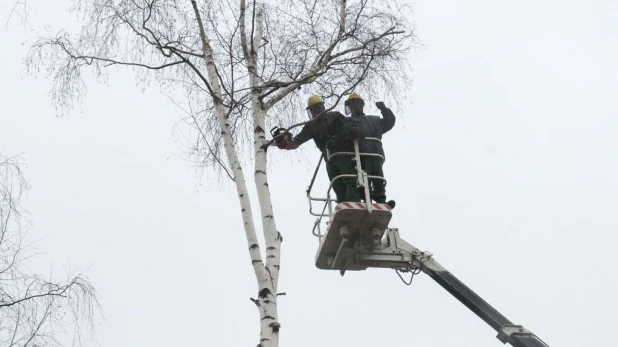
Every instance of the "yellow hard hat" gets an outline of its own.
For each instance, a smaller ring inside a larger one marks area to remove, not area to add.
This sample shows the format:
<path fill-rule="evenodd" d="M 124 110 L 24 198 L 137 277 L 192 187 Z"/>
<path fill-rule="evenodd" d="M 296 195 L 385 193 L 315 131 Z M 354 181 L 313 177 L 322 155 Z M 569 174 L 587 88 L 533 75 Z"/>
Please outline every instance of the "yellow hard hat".
<path fill-rule="evenodd" d="M 356 99 L 361 99 L 362 101 L 362 97 L 357 93 L 354 92 L 349 95 L 347 100 Z"/>
<path fill-rule="evenodd" d="M 308 98 L 308 107 L 310 107 L 316 104 L 321 103 L 323 102 L 321 98 L 322 97 L 316 96 L 318 95 L 314 95 Z"/>

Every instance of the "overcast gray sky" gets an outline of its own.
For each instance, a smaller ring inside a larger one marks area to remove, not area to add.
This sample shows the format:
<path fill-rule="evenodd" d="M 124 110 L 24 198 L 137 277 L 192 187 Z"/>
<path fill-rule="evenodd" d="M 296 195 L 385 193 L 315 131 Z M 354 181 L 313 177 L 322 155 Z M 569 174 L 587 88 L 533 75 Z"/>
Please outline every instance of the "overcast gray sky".
<path fill-rule="evenodd" d="M 525 325 L 553 347 L 615 346 L 614 328 L 618 323 L 618 289 L 616 249 L 618 220 L 618 1 L 429 1 L 421 0 L 414 4 L 418 33 L 426 47 L 410 55 L 416 82 L 407 93 L 409 108 L 399 113 L 396 127 L 386 135 L 388 194 L 398 202 L 391 225 L 399 228 L 405 240 L 436 255 L 436 259 L 516 324 Z M 51 82 L 24 75 L 22 61 L 33 33 L 15 25 L 0 30 L 3 53 L 0 58 L 0 149 L 6 154 L 23 153 L 32 187 L 26 203 L 34 222 L 31 232 L 43 253 L 33 265 L 37 271 L 61 274 L 65 268 L 86 269 L 98 288 L 105 316 L 98 325 L 97 338 L 102 347 L 167 346 L 255 346 L 258 339 L 258 313 L 249 298 L 257 292 L 233 187 L 208 174 L 201 179 L 183 156 L 184 147 L 176 141 L 172 128 L 181 116 L 156 88 L 140 93 L 128 72 L 115 73 L 107 86 L 91 83 L 83 105 L 67 118 L 56 118 L 48 94 Z M 278 225 L 284 236 L 280 290 L 288 294 L 280 299 L 281 346 L 438 346 L 500 347 L 494 332 L 429 278 L 420 274 L 410 288 L 403 285 L 392 270 L 374 270 L 345 274 L 317 270 L 313 264 L 318 241 L 310 234 L 312 223 L 304 193 L 318 155 L 314 147 L 297 156 L 271 151 L 270 180 Z M 65 27 L 67 1 L 31 1 L 33 26 Z M 2 0 L 1 18 L 7 17 L 7 0 Z M 370 99 L 368 113 L 377 111 Z"/>

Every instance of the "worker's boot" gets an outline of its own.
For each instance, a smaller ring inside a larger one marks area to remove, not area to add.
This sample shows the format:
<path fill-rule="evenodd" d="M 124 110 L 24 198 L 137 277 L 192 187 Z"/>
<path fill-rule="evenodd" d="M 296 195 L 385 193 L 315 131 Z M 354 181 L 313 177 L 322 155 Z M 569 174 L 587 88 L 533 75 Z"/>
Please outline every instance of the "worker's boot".
<path fill-rule="evenodd" d="M 378 196 L 374 197 L 374 199 L 376 202 L 376 203 L 387 204 L 393 210 L 396 204 L 394 200 L 390 200 L 387 202 L 385 196 Z"/>

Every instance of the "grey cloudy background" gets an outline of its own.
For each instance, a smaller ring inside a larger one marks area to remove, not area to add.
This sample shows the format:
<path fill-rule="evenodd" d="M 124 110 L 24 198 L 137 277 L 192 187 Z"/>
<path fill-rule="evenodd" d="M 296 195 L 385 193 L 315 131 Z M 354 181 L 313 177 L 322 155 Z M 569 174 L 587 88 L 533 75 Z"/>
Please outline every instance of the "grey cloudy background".
<path fill-rule="evenodd" d="M 553 347 L 616 346 L 614 330 L 618 322 L 618 289 L 616 248 L 618 223 L 618 1 L 424 1 L 414 3 L 418 34 L 427 47 L 410 55 L 416 78 L 394 129 L 386 135 L 388 192 L 398 203 L 391 226 L 399 227 L 404 238 L 419 248 L 433 252 L 439 261 L 511 320 L 532 330 Z M 201 179 L 185 158 L 172 128 L 182 116 L 155 87 L 141 94 L 125 69 L 114 73 L 107 87 L 90 80 L 87 98 L 71 117 L 55 118 L 48 94 L 51 82 L 23 75 L 22 58 L 34 33 L 14 24 L 0 29 L 0 149 L 6 154 L 23 153 L 32 187 L 26 204 L 33 216 L 32 236 L 40 239 L 41 256 L 32 264 L 33 270 L 61 275 L 67 267 L 86 270 L 98 288 L 105 316 L 96 329 L 101 347 L 166 346 L 255 346 L 258 338 L 258 315 L 249 298 L 257 292 L 232 185 L 207 172 Z M 391 270 L 372 270 L 340 277 L 338 272 L 319 271 L 312 265 L 318 241 L 309 233 L 312 223 L 304 193 L 318 154 L 312 147 L 300 154 L 271 153 L 270 179 L 278 225 L 284 236 L 280 290 L 288 294 L 279 300 L 283 346 L 457 346 L 500 347 L 493 331 L 426 276 L 418 276 L 411 287 L 405 287 Z M 65 11 L 68 1 L 33 1 L 32 25 L 39 30 L 48 23 L 57 29 L 72 26 Z M 7 17 L 10 0 L 2 0 L 1 18 Z"/>

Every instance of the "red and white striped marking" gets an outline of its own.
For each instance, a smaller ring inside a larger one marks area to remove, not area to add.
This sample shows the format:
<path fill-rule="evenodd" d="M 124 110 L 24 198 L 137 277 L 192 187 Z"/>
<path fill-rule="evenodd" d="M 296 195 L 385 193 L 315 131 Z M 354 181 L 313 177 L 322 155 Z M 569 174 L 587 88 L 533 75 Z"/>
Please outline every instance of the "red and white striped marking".
<path fill-rule="evenodd" d="M 367 210 L 367 205 L 366 203 L 356 202 L 344 202 L 337 205 L 336 204 L 335 211 L 345 210 L 348 209 L 363 210 Z M 373 210 L 391 211 L 391 209 L 389 205 L 385 204 L 371 203 Z"/>

